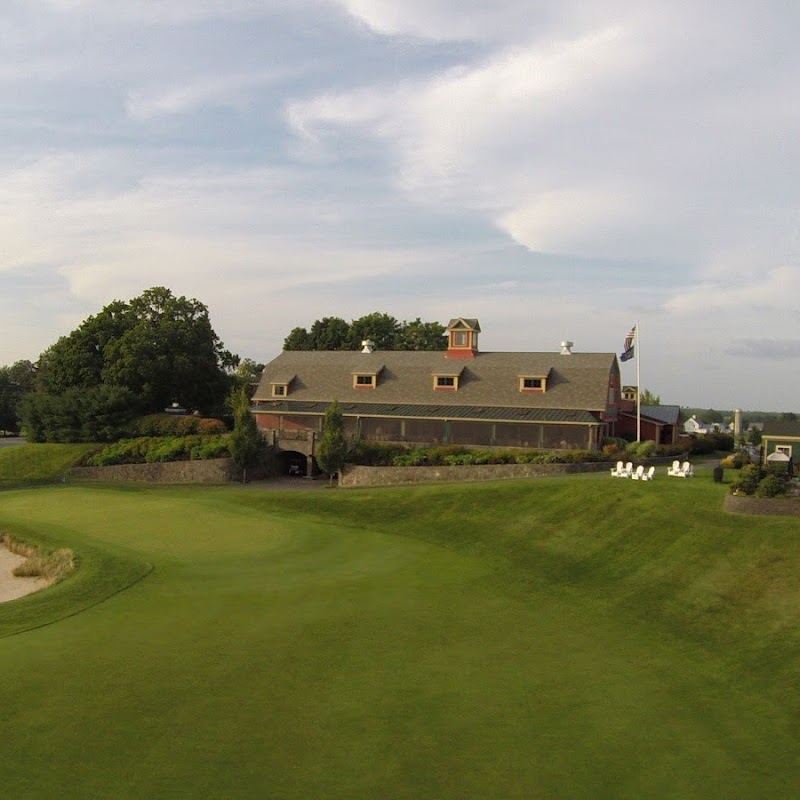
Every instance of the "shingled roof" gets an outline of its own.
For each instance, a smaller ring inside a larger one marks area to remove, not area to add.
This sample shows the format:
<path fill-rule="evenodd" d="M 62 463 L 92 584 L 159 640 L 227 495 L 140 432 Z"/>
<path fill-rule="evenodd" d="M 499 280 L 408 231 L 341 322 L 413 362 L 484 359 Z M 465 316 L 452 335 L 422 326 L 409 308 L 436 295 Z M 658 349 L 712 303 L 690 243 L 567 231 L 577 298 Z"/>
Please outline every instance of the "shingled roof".
<path fill-rule="evenodd" d="M 267 365 L 253 400 L 265 404 L 274 400 L 271 389 L 272 384 L 285 382 L 286 376 L 294 376 L 286 397 L 281 399 L 288 411 L 297 403 L 330 403 L 335 399 L 341 404 L 365 404 L 387 406 L 434 406 L 438 408 L 529 409 L 560 411 L 604 412 L 608 404 L 609 377 L 616 364 L 615 353 L 577 353 L 573 354 L 512 352 L 482 352 L 467 361 L 448 359 L 443 352 L 389 351 L 362 353 L 351 351 L 285 351 Z M 520 392 L 519 385 L 520 376 L 547 376 L 545 393 Z M 434 390 L 434 376 L 452 374 L 461 372 L 457 391 Z M 353 374 L 373 374 L 380 370 L 376 388 L 357 388 L 353 386 Z"/>

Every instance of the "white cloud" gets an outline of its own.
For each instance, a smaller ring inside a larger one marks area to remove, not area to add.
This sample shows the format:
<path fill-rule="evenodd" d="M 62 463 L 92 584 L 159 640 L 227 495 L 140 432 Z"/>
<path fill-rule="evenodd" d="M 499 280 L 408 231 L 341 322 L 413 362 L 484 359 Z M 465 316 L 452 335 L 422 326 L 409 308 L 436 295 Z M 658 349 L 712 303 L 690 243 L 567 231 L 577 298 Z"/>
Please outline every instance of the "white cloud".
<path fill-rule="evenodd" d="M 273 72 L 219 75 L 193 76 L 191 81 L 175 85 L 150 87 L 129 90 L 126 105 L 128 114 L 134 119 L 145 120 L 162 115 L 178 114 L 209 107 L 225 107 L 243 111 L 252 105 L 254 90 L 272 84 L 282 77 L 278 71 Z"/>
<path fill-rule="evenodd" d="M 752 277 L 745 281 L 737 281 L 730 283 L 723 280 L 703 282 L 692 286 L 674 296 L 665 303 L 665 307 L 668 311 L 680 314 L 703 313 L 710 309 L 737 312 L 745 312 L 757 309 L 766 312 L 765 321 L 769 321 L 770 315 L 782 311 L 800 313 L 800 267 L 786 265 L 771 269 L 766 274 Z M 774 321 L 779 324 L 779 320 L 773 316 Z"/>

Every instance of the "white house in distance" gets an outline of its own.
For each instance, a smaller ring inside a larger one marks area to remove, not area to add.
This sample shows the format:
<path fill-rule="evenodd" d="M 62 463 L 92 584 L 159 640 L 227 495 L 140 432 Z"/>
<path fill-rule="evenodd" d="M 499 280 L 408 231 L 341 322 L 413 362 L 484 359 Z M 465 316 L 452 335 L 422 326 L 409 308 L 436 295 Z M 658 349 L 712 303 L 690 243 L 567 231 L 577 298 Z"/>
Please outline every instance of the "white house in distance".
<path fill-rule="evenodd" d="M 699 435 L 703 435 L 714 432 L 716 430 L 721 430 L 723 426 L 717 425 L 709 425 L 698 420 L 696 415 L 693 415 L 684 422 L 684 432 L 688 434 Z"/>

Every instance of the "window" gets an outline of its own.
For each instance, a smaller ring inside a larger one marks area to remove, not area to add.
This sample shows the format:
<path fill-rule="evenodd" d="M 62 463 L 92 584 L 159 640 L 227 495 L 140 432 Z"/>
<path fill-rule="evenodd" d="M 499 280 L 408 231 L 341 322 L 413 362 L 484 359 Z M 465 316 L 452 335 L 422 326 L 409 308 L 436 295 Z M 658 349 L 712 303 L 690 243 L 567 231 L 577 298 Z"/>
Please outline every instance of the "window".
<path fill-rule="evenodd" d="M 356 374 L 354 377 L 354 387 L 359 388 L 374 388 L 376 383 L 376 376 L 373 374 Z"/>
<path fill-rule="evenodd" d="M 458 347 L 467 347 L 467 333 L 464 331 L 454 331 L 453 334 L 453 346 Z"/>
<path fill-rule="evenodd" d="M 275 397 L 282 397 L 286 396 L 287 392 L 287 388 L 286 384 L 272 384 L 272 395 Z"/>
<path fill-rule="evenodd" d="M 792 457 L 792 445 L 776 445 L 775 450 L 777 452 L 783 453 L 790 458 Z"/>
<path fill-rule="evenodd" d="M 521 392 L 540 393 L 546 392 L 546 376 L 519 375 L 519 389 Z"/>
<path fill-rule="evenodd" d="M 457 391 L 459 387 L 459 383 L 460 373 L 459 374 L 437 375 L 433 375 L 433 390 L 450 391 Z"/>

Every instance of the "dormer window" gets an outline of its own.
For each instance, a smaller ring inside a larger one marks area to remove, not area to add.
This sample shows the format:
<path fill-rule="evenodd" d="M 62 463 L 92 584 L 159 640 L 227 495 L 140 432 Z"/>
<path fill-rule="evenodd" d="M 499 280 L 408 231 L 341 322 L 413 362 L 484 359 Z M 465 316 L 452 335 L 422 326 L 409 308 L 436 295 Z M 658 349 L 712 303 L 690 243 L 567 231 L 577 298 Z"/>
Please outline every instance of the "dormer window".
<path fill-rule="evenodd" d="M 290 376 L 280 376 L 271 382 L 271 395 L 275 398 L 283 398 L 288 396 L 291 384 L 296 376 L 292 375 Z"/>
<path fill-rule="evenodd" d="M 457 391 L 459 387 L 459 383 L 461 372 L 456 373 L 444 373 L 434 374 L 433 379 L 433 389 L 441 391 Z"/>
<path fill-rule="evenodd" d="M 352 372 L 352 386 L 356 389 L 375 389 L 378 384 L 378 379 L 385 366 L 379 365 L 376 369 L 374 365 L 363 365 L 363 367 Z"/>
<path fill-rule="evenodd" d="M 544 393 L 546 390 L 547 376 L 539 375 L 519 375 L 519 389 L 521 392 L 532 393 Z"/>

